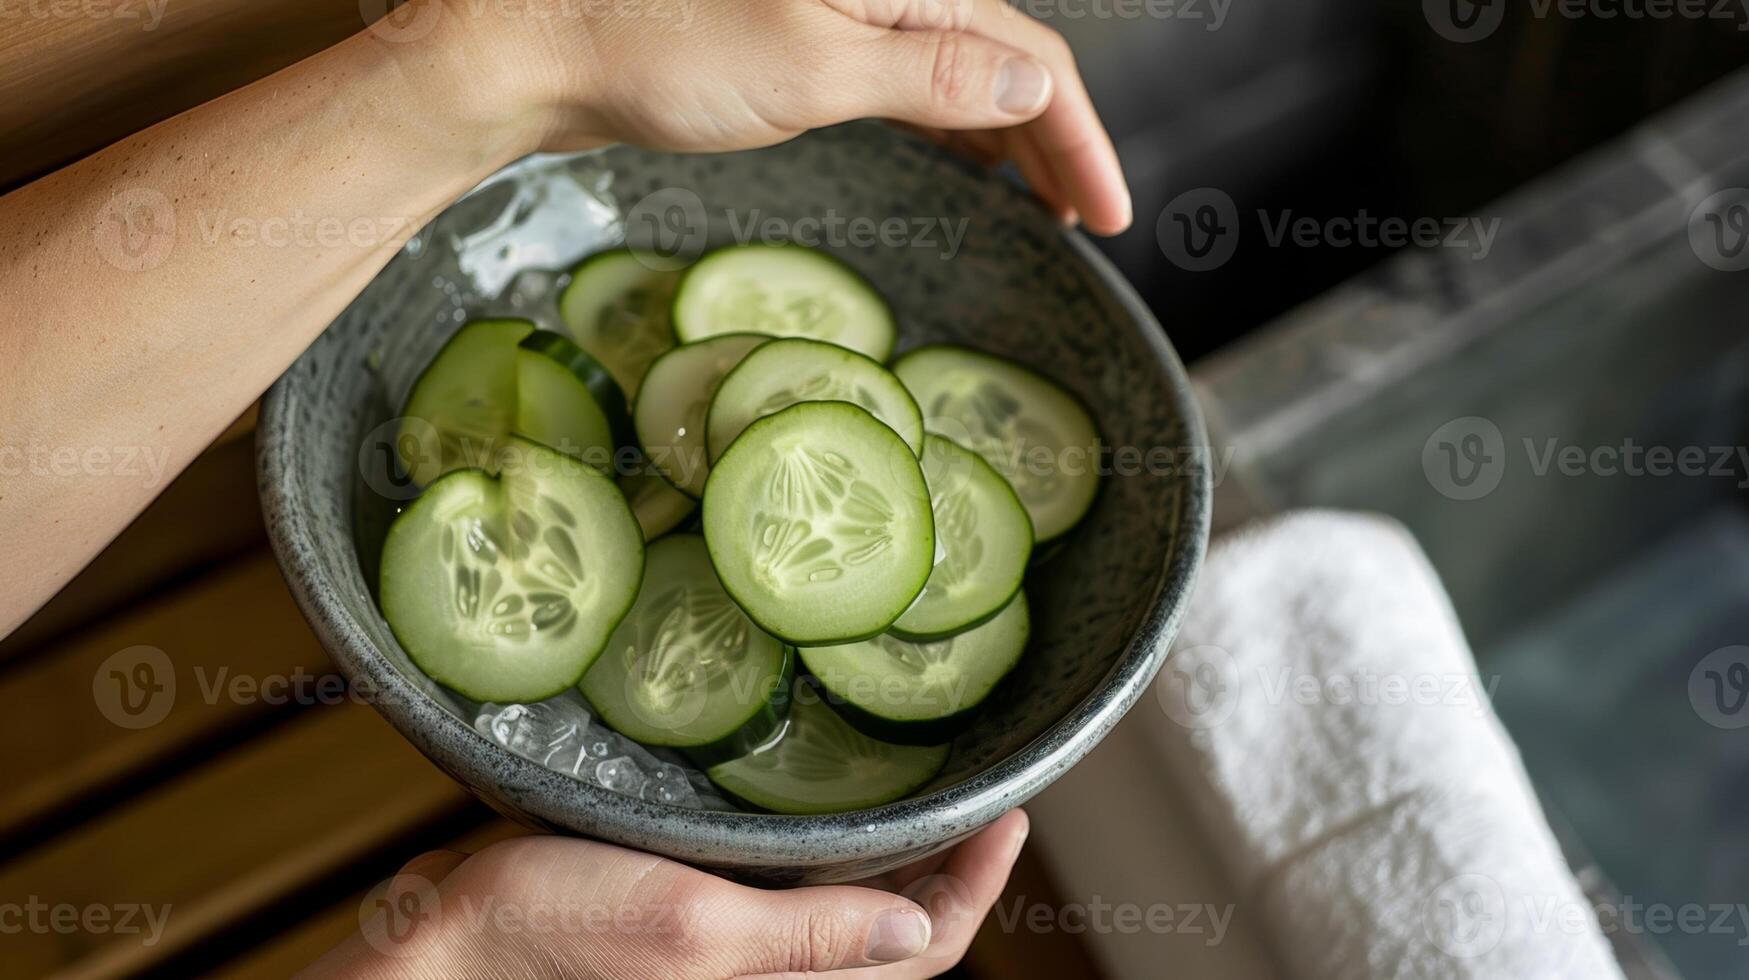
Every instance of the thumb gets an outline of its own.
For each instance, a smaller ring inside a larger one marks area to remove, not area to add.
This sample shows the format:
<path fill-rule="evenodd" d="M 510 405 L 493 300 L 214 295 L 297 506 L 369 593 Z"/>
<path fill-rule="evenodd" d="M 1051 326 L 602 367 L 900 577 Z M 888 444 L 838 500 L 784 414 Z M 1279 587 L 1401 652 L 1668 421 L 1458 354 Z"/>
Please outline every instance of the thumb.
<path fill-rule="evenodd" d="M 862 64 L 864 75 L 847 86 L 875 104 L 862 106 L 864 114 L 880 115 L 920 125 L 946 129 L 990 129 L 1014 126 L 1040 115 L 1051 101 L 1052 77 L 1042 62 L 1022 51 L 972 33 L 960 32 L 882 30 L 866 50 L 872 53 Z"/>
<path fill-rule="evenodd" d="M 708 961 L 714 975 L 804 974 L 878 965 L 916 957 L 927 949 L 932 935 L 928 913 L 907 899 L 875 889 L 851 886 L 820 886 L 773 892 L 712 879 L 690 903 L 687 945 Z"/>

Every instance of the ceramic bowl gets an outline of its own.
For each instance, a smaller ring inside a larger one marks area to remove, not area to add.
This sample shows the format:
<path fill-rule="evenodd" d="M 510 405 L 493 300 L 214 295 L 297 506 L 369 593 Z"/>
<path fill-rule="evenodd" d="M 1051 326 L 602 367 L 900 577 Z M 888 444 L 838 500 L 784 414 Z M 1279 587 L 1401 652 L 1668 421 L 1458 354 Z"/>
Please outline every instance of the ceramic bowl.
<path fill-rule="evenodd" d="M 852 880 L 896 867 L 957 842 L 1038 792 L 1087 754 L 1146 691 L 1166 656 L 1205 547 L 1212 489 L 1197 448 L 1208 444 L 1185 374 L 1161 328 L 1114 269 L 1079 233 L 1064 229 L 1010 182 L 877 124 L 855 124 L 815 133 L 774 148 L 722 155 L 678 156 L 618 148 L 591 154 L 529 157 L 481 185 L 417 234 L 267 394 L 259 423 L 259 476 L 265 516 L 283 572 L 306 617 L 338 666 L 392 724 L 437 764 L 495 808 L 536 827 L 635 847 L 754 882 L 786 884 Z M 900 351 L 928 342 L 957 342 L 1012 358 L 1058 380 L 1086 401 L 1116 454 L 1091 514 L 1028 579 L 1035 631 L 1029 653 L 960 739 L 941 777 L 913 798 L 863 811 L 804 817 L 700 809 L 663 802 L 664 794 L 618 792 L 574 776 L 590 749 L 563 763 L 509 750 L 475 727 L 478 707 L 430 683 L 411 664 L 371 600 L 371 543 L 407 489 L 384 475 L 385 434 L 415 375 L 447 337 L 470 316 L 513 312 L 556 327 L 552 293 L 576 259 L 623 242 L 627 236 L 683 258 L 725 242 L 791 237 L 827 248 L 865 274 L 890 299 L 901 325 Z"/>

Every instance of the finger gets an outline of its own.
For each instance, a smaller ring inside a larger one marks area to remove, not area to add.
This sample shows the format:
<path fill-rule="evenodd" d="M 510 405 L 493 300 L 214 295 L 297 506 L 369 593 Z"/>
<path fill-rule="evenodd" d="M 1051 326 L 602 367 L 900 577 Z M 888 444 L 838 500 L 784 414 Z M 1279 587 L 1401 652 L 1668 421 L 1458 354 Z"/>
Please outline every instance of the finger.
<path fill-rule="evenodd" d="M 886 966 L 847 972 L 843 980 L 905 980 L 937 976 L 961 960 L 989 911 L 1000 896 L 1029 830 L 1025 812 L 1016 809 L 944 855 L 937 855 L 881 877 L 891 883 L 903 882 L 902 893 L 929 910 L 934 937 L 923 955 Z"/>
<path fill-rule="evenodd" d="M 1074 213 L 1079 213 L 1087 230 L 1099 235 L 1116 235 L 1128 229 L 1133 221 L 1133 203 L 1114 148 L 1092 109 L 1090 100 L 1084 100 L 1086 120 L 1077 120 L 1075 111 L 1053 112 L 1049 110 L 1028 128 L 1028 132 L 1059 183 Z"/>
<path fill-rule="evenodd" d="M 839 106 L 845 115 L 882 115 L 923 126 L 957 130 L 1001 128 L 1021 124 L 1038 116 L 1051 101 L 1052 75 L 1040 60 L 994 40 L 963 32 L 894 31 L 857 26 L 857 32 L 865 32 L 855 76 L 838 89 L 859 104 Z"/>
<path fill-rule="evenodd" d="M 934 935 L 926 953 L 904 964 L 910 976 L 929 977 L 946 970 L 962 958 L 994 903 L 998 900 L 1027 835 L 1030 826 L 1024 811 L 1014 810 L 954 850 L 939 870 L 916 880 L 903 893 L 929 910 Z"/>
<path fill-rule="evenodd" d="M 1050 162 L 1024 130 L 1010 131 L 1010 155 L 1031 189 L 1048 206 L 1059 221 L 1070 225 L 1074 223 L 1076 215 L 1071 199 L 1064 190 L 1061 182 L 1052 170 Z"/>
<path fill-rule="evenodd" d="M 1035 145 L 1024 136 L 1024 128 L 958 131 L 919 126 L 900 122 L 898 126 L 983 165 L 991 166 L 1011 158 L 1030 190 L 1062 222 L 1073 225 L 1076 219 L 1074 211 L 1055 176 Z"/>
<path fill-rule="evenodd" d="M 999 832 L 1018 813 L 1021 819 L 1027 819 L 1024 811 L 1016 810 L 1009 812 L 955 845 L 888 872 L 857 881 L 857 885 L 898 892 L 902 892 L 920 878 L 940 871 L 964 849 L 972 846 L 973 842 L 988 839 L 988 835 Z"/>
<path fill-rule="evenodd" d="M 1024 811 L 1014 810 L 951 851 L 937 870 L 914 879 L 900 892 L 928 911 L 934 928 L 930 955 L 957 947 L 961 953 L 1000 894 L 1027 836 L 1030 824 Z"/>
<path fill-rule="evenodd" d="M 1090 231 L 1100 234 L 1115 234 L 1127 228 L 1133 219 L 1131 199 L 1114 146 L 1091 100 L 1068 45 L 1056 31 L 999 0 L 956 0 L 973 6 L 969 30 L 1032 53 L 1048 65 L 1057 84 L 1051 105 L 1026 130 Z"/>
<path fill-rule="evenodd" d="M 1046 63 L 1056 83 L 1055 96 L 1046 111 L 1023 131 L 1037 146 L 1078 211 L 1087 215 L 1090 230 L 1108 235 L 1125 229 L 1132 220 L 1130 195 L 1114 145 L 1096 110 L 1069 47 L 1057 31 L 1001 0 L 954 0 L 973 7 L 968 29 L 1031 53 Z"/>
<path fill-rule="evenodd" d="M 825 972 L 889 964 L 916 956 L 929 948 L 932 935 L 929 915 L 911 901 L 884 891 L 854 886 L 819 886 L 781 891 L 770 891 L 740 886 L 697 872 L 685 872 L 697 876 L 687 919 L 697 927 L 689 932 L 687 947 L 705 952 L 710 974 L 731 976 Z"/>
<path fill-rule="evenodd" d="M 852 886 L 822 886 L 781 891 L 746 887 L 674 862 L 607 845 L 559 838 L 530 837 L 494 844 L 447 879 L 443 891 L 493 897 L 497 905 L 539 909 L 549 920 L 588 923 L 590 928 L 570 932 L 575 942 L 555 944 L 551 934 L 520 930 L 504 935 L 495 950 L 506 973 L 519 972 L 528 962 L 560 962 L 566 975 L 622 977 L 647 975 L 732 977 L 787 972 L 823 972 L 891 963 L 923 952 L 931 939 L 929 916 L 907 898 L 875 889 Z M 594 914 L 603 910 L 611 913 L 604 923 Z"/>
<path fill-rule="evenodd" d="M 370 891 L 359 907 L 360 930 L 320 959 L 306 974 L 312 976 L 360 975 L 366 971 L 358 965 L 386 955 L 392 959 L 442 958 L 442 936 L 441 923 L 443 903 L 437 886 L 468 859 L 468 855 L 451 850 L 434 850 L 414 856 L 386 881 Z"/>
<path fill-rule="evenodd" d="M 845 15 L 877 27 L 907 30 L 952 31 L 964 30 L 970 25 L 975 10 L 969 0 L 826 0 L 827 4 Z"/>
<path fill-rule="evenodd" d="M 1057 32 L 1002 0 L 833 0 L 840 3 L 859 4 L 905 30 L 942 30 L 944 22 L 953 28 L 991 39 L 1037 57 L 1051 71 L 1054 87 L 1051 103 L 1038 118 L 1025 127 L 1074 208 L 1092 232 L 1116 235 L 1132 222 L 1132 202 L 1114 146 L 1094 107 L 1068 46 Z"/>
<path fill-rule="evenodd" d="M 422 853 L 409 860 L 397 873 L 397 877 L 406 875 L 417 876 L 435 885 L 442 882 L 447 875 L 467 859 L 468 855 L 454 850 L 441 849 Z"/>

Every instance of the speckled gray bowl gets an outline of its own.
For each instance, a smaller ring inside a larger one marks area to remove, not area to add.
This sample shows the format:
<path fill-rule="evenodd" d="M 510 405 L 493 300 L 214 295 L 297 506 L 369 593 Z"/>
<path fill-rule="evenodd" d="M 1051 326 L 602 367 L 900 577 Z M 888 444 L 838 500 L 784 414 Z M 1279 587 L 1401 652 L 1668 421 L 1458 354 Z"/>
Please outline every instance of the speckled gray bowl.
<path fill-rule="evenodd" d="M 1206 544 L 1210 499 L 1208 469 L 1192 451 L 1207 441 L 1182 368 L 1158 324 L 1107 262 L 1079 234 L 1063 230 L 1009 183 L 878 125 L 858 124 L 817 133 L 769 150 L 682 158 L 621 148 L 586 156 L 529 158 L 484 184 L 421 231 L 274 387 L 263 404 L 258 449 L 262 499 L 275 550 L 298 603 L 337 664 L 399 730 L 440 766 L 499 810 L 532 825 L 635 847 L 753 881 L 777 883 L 844 881 L 887 870 L 960 840 L 1042 789 L 1085 755 L 1146 690 L 1165 657 Z M 471 705 L 434 686 L 413 668 L 373 604 L 358 541 L 370 539 L 373 498 L 400 492 L 375 477 L 374 445 L 420 367 L 467 315 L 512 311 L 552 324 L 553 271 L 640 232 L 655 234 L 654 244 L 685 252 L 767 231 L 820 239 L 888 295 L 901 321 L 901 350 L 929 341 L 955 341 L 1011 357 L 1059 380 L 1089 403 L 1123 471 L 1107 477 L 1091 515 L 1028 581 L 1035 623 L 1033 647 L 953 750 L 948 768 L 923 794 L 888 806 L 830 816 L 798 817 L 682 808 L 605 790 L 511 752 L 475 732 Z"/>

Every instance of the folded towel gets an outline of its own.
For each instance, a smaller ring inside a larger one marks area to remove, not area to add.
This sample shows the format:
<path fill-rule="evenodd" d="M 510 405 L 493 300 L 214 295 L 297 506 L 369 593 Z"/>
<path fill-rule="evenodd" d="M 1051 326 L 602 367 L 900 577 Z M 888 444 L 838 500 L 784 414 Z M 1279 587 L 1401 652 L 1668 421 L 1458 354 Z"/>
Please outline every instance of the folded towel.
<path fill-rule="evenodd" d="M 1589 906 L 1563 859 L 1513 747 L 1488 703 L 1495 679 L 1479 673 L 1438 578 L 1408 532 L 1387 518 L 1305 511 L 1238 530 L 1214 545 L 1178 639 L 1156 688 L 1162 711 L 1140 711 L 1166 764 L 1196 804 L 1199 820 L 1245 902 L 1259 909 L 1282 964 L 1296 977 L 1606 977 L 1621 976 Z"/>

